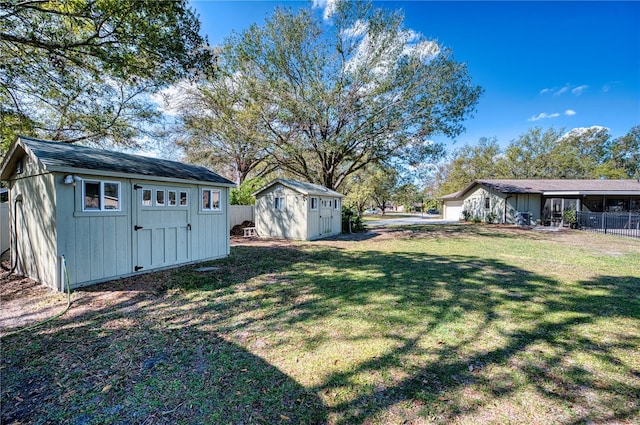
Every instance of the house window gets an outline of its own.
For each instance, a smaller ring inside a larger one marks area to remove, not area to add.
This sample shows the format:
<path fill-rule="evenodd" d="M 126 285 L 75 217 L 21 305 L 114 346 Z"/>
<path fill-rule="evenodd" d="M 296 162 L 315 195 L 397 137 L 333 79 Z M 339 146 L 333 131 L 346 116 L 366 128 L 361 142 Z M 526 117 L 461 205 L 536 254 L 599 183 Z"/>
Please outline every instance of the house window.
<path fill-rule="evenodd" d="M 180 194 L 179 200 L 180 206 L 187 206 L 188 204 L 188 195 L 186 191 L 181 191 Z"/>
<path fill-rule="evenodd" d="M 490 198 L 485 198 L 485 209 L 490 209 Z"/>
<path fill-rule="evenodd" d="M 202 193 L 202 209 L 209 211 L 221 211 L 221 206 L 220 202 L 221 196 L 220 190 L 204 189 Z"/>
<path fill-rule="evenodd" d="M 311 210 L 317 210 L 318 208 L 318 198 L 312 197 L 311 200 Z"/>
<path fill-rule="evenodd" d="M 83 211 L 101 211 L 120 210 L 120 183 L 116 182 L 94 181 L 83 181 Z"/>
<path fill-rule="evenodd" d="M 142 196 L 142 205 L 145 206 L 151 206 L 152 204 L 152 199 L 151 201 L 152 195 L 152 190 L 150 189 L 143 189 Z"/>
<path fill-rule="evenodd" d="M 176 206 L 177 204 L 177 195 L 176 191 L 174 191 L 170 190 L 169 192 L 168 190 L 168 205 L 171 206 Z"/>
<path fill-rule="evenodd" d="M 283 210 L 284 208 L 284 202 L 285 198 L 283 197 L 275 197 L 274 200 L 274 209 L 277 210 Z"/>
<path fill-rule="evenodd" d="M 165 191 L 163 190 L 157 190 L 156 193 L 156 206 L 164 206 L 165 204 Z"/>

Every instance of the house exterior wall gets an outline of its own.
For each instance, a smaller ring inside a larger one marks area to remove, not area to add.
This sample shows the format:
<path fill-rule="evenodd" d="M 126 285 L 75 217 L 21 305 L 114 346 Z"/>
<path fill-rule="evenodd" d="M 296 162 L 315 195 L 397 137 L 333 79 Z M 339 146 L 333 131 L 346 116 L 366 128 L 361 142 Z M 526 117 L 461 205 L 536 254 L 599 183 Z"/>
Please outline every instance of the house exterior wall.
<path fill-rule="evenodd" d="M 505 195 L 499 192 L 480 186 L 478 186 L 465 197 L 463 204 L 463 210 L 469 212 L 472 219 L 478 217 L 481 221 L 485 221 L 489 213 L 495 213 L 495 222 L 500 223 L 504 223 L 505 200 Z M 489 208 L 486 208 L 487 199 L 489 202 Z"/>
<path fill-rule="evenodd" d="M 54 176 L 45 172 L 35 158 L 26 155 L 23 159 L 23 173 L 12 175 L 10 183 L 10 236 L 12 249 L 11 258 L 12 264 L 16 263 L 16 273 L 27 276 L 54 289 L 57 284 L 56 231 L 56 197 Z"/>
<path fill-rule="evenodd" d="M 516 216 L 518 212 L 530 212 L 531 223 L 535 224 L 537 220 L 541 220 L 542 204 L 542 196 L 538 194 L 516 194 L 510 196 L 508 200 L 507 223 L 510 224 L 516 224 Z"/>
<path fill-rule="evenodd" d="M 289 239 L 304 240 L 308 239 L 307 217 L 307 204 L 310 202 L 300 193 L 280 184 L 276 184 L 259 194 L 256 198 L 256 229 L 259 236 L 266 237 L 285 238 Z M 282 209 L 275 209 L 275 198 L 284 198 L 284 203 Z"/>

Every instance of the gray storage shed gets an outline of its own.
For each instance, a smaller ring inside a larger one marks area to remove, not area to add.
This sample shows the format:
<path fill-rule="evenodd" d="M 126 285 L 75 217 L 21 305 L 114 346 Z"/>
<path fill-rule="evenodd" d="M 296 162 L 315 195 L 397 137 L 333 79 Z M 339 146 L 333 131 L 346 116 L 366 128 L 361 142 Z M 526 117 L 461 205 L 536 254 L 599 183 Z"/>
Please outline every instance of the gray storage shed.
<path fill-rule="evenodd" d="M 229 222 L 228 217 L 229 189 L 236 184 L 203 167 L 171 161 L 25 137 L 20 137 L 10 148 L 0 167 L 0 179 L 10 184 L 10 218 L 11 260 L 19 274 L 28 276 L 57 290 L 63 290 L 67 277 L 73 288 L 153 270 L 224 257 L 229 254 Z"/>
<path fill-rule="evenodd" d="M 319 185 L 286 179 L 276 179 L 252 194 L 256 197 L 255 213 L 256 221 L 256 230 L 259 236 L 304 240 L 312 240 L 340 234 L 342 229 L 341 212 L 341 201 L 344 195 Z"/>

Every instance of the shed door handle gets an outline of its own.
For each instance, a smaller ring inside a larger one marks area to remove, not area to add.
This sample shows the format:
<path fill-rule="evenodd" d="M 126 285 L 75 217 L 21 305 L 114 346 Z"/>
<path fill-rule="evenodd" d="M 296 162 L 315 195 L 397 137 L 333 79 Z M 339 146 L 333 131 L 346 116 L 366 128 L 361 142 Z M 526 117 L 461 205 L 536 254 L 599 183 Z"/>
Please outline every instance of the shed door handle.
<path fill-rule="evenodd" d="M 135 231 L 137 231 L 144 228 L 142 227 L 144 226 L 135 225 L 134 228 Z"/>

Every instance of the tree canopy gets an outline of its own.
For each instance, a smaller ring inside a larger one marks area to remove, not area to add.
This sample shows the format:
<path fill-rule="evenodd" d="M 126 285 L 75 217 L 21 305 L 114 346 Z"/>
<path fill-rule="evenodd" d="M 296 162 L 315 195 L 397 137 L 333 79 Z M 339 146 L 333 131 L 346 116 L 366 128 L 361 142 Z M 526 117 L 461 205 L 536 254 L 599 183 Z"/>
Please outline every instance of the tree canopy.
<path fill-rule="evenodd" d="M 220 146 L 237 144 L 234 134 L 243 134 L 243 140 L 251 143 L 259 154 L 251 160 L 265 161 L 296 177 L 335 189 L 342 187 L 347 177 L 373 164 L 381 163 L 391 158 L 399 158 L 407 163 L 421 163 L 443 148 L 429 140 L 438 133 L 454 137 L 464 130 L 463 121 L 473 112 L 482 90 L 472 83 L 465 64 L 456 62 L 450 50 L 405 27 L 402 13 L 377 9 L 365 2 L 339 2 L 328 22 L 324 21 L 309 8 L 294 12 L 288 9 L 278 9 L 261 25 L 254 25 L 242 32 L 232 34 L 221 47 L 218 57 L 220 80 L 199 86 L 202 110 L 196 111 L 187 100 L 179 115 L 185 133 L 193 142 L 203 138 L 201 130 L 196 128 L 206 117 L 208 135 L 206 149 L 224 151 Z"/>
<path fill-rule="evenodd" d="M 640 178 L 640 126 L 633 127 L 625 136 L 613 139 L 606 127 L 594 126 L 586 128 L 578 128 L 568 131 L 551 128 L 544 130 L 539 127 L 530 129 L 509 143 L 507 147 L 503 150 L 495 139 L 482 139 L 474 146 L 467 145 L 454 152 L 446 163 L 441 165 L 435 178 L 438 187 L 437 191 L 441 195 L 458 191 L 476 179 L 587 179 L 610 178 Z"/>
<path fill-rule="evenodd" d="M 212 54 L 206 47 L 206 42 L 199 34 L 199 22 L 185 0 L 167 1 L 141 0 L 25 0 L 21 1 L 0 1 L 0 123 L 3 146 L 11 142 L 19 132 L 64 141 L 108 141 L 126 144 L 159 115 L 145 95 L 165 85 L 198 73 L 210 73 L 213 67 Z"/>

